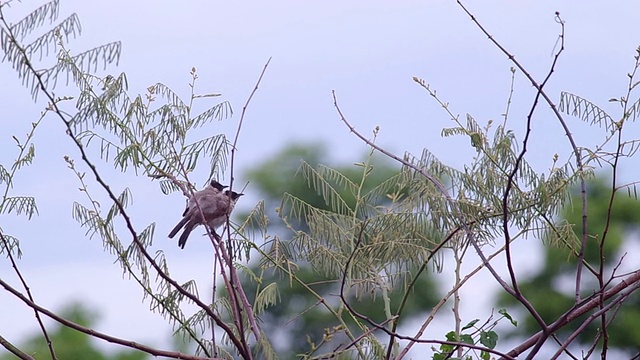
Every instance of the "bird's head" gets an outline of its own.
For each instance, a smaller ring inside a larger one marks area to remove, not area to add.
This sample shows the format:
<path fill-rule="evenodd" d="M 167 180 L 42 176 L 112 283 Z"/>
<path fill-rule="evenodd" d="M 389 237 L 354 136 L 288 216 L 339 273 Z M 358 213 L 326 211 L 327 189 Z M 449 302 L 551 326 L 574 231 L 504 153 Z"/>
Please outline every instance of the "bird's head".
<path fill-rule="evenodd" d="M 234 191 L 225 190 L 225 195 L 229 196 L 231 200 L 236 200 L 240 197 L 244 195 L 243 193 L 238 193 Z"/>
<path fill-rule="evenodd" d="M 215 180 L 211 180 L 210 184 L 211 186 L 219 191 L 221 191 L 228 186 L 223 185 Z"/>

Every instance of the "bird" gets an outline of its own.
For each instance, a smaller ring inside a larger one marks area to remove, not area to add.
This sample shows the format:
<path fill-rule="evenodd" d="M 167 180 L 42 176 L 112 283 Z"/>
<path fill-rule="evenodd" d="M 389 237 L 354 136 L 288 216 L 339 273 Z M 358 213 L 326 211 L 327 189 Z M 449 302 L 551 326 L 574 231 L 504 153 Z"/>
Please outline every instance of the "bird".
<path fill-rule="evenodd" d="M 172 238 L 184 227 L 178 243 L 179 247 L 183 249 L 190 234 L 195 227 L 206 222 L 211 229 L 215 237 L 219 238 L 215 230 L 226 222 L 227 218 L 233 209 L 239 197 L 245 194 L 229 190 L 221 191 L 226 187 L 214 180 L 209 185 L 202 190 L 194 193 L 191 197 L 180 221 L 169 234 L 169 238 Z"/>
<path fill-rule="evenodd" d="M 222 184 L 215 180 L 211 180 L 209 186 L 201 191 L 199 192 L 202 192 L 206 191 L 211 193 L 216 192 L 221 193 L 224 189 L 228 187 L 228 186 Z M 195 202 L 194 204 L 191 199 L 187 201 L 187 204 L 184 211 L 182 215 L 183 217 L 186 216 L 190 206 L 195 206 Z"/>

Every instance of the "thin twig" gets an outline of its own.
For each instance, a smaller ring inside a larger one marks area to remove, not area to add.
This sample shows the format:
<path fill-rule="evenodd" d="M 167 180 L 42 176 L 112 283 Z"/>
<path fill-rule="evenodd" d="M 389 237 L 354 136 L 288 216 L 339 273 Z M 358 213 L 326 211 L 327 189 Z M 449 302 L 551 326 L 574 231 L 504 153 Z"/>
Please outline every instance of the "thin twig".
<path fill-rule="evenodd" d="M 0 336 L 0 345 L 1 345 L 11 353 L 19 358 L 23 360 L 35 360 L 34 358 L 21 350 L 4 338 L 4 337 Z"/>
<path fill-rule="evenodd" d="M 217 258 L 214 258 L 213 266 L 212 279 L 212 296 L 211 294 L 212 307 L 216 303 L 217 281 L 216 283 L 217 266 L 218 262 Z M 211 332 L 212 350 L 213 356 L 217 356 L 217 346 L 215 332 L 215 321 L 211 318 Z"/>
<path fill-rule="evenodd" d="M 243 107 L 231 150 L 230 171 L 230 178 L 229 191 L 232 191 L 233 188 L 235 164 L 235 156 L 237 148 L 237 144 L 247 110 L 255 93 L 256 93 L 269 65 L 271 58 L 269 58 L 265 64 L 257 80 L 253 89 L 248 97 L 246 102 Z M 233 263 L 233 245 L 231 237 L 231 229 L 229 217 L 227 216 L 226 228 L 227 227 L 229 257 L 227 262 L 231 276 L 232 285 L 234 285 L 241 289 L 242 289 L 242 285 L 237 275 L 237 272 Z M 261 337 L 261 333 L 251 306 L 244 291 L 240 289 L 239 294 L 247 313 L 247 317 L 256 341 L 259 342 Z M 229 291 L 236 291 L 235 287 L 231 287 Z"/>
<path fill-rule="evenodd" d="M 0 285 L 17 298 L 33 309 L 43 314 L 61 324 L 67 327 L 91 336 L 97 338 L 113 343 L 145 352 L 151 355 L 180 359 L 198 360 L 213 359 L 209 357 L 201 357 L 177 352 L 161 350 L 132 341 L 119 338 L 102 333 L 90 328 L 86 327 L 64 318 L 30 300 L 14 288 L 0 278 Z"/>
<path fill-rule="evenodd" d="M 556 17 L 561 25 L 560 46 L 559 51 L 555 54 L 554 59 L 546 76 L 542 83 L 536 87 L 537 91 L 532 105 L 526 119 L 526 129 L 522 149 L 517 158 L 510 174 L 508 175 L 506 188 L 502 200 L 502 212 L 503 216 L 502 223 L 502 229 L 504 234 L 506 247 L 505 252 L 507 266 L 511 280 L 512 286 L 516 294 L 516 299 L 523 304 L 528 311 L 544 331 L 546 331 L 546 324 L 542 318 L 531 304 L 527 301 L 521 301 L 525 298 L 518 285 L 511 255 L 509 221 L 509 210 L 508 203 L 510 192 L 514 185 L 514 179 L 520 168 L 522 162 L 527 151 L 527 147 L 532 130 L 531 126 L 534 114 L 544 87 L 553 73 L 558 60 L 564 49 L 564 23 L 560 18 L 558 13 Z"/>
<path fill-rule="evenodd" d="M 510 108 L 514 91 L 515 76 L 516 70 L 515 72 L 515 68 L 511 67 L 510 72 L 511 70 L 511 78 L 509 95 L 507 101 L 505 113 L 503 115 L 504 118 L 502 127 L 505 128 L 507 124 L 507 121 L 509 116 Z"/>

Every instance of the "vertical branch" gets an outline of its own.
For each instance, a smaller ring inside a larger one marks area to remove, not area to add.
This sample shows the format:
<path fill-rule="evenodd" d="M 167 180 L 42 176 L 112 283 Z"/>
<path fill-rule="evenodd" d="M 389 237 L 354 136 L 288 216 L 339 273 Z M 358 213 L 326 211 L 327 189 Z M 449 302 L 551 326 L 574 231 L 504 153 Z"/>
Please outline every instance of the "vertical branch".
<path fill-rule="evenodd" d="M 545 91 L 541 87 L 540 85 L 519 61 L 491 35 L 469 10 L 464 6 L 460 0 L 456 0 L 457 3 L 476 25 L 488 38 L 525 76 L 539 93 L 548 105 L 558 120 L 563 129 L 573 151 L 575 159 L 577 171 L 581 172 L 584 168 L 581 157 L 580 151 L 567 124 L 554 103 Z M 586 183 L 583 177 L 580 178 L 582 209 L 582 223 L 581 246 L 578 256 L 578 262 L 576 275 L 575 298 L 576 303 L 580 302 L 581 282 L 581 276 L 582 272 L 584 255 L 587 239 L 587 196 Z M 559 17 L 559 12 L 555 14 Z"/>
<path fill-rule="evenodd" d="M 216 257 L 214 259 L 212 277 L 212 296 L 211 302 L 213 307 L 214 306 L 216 299 L 217 285 L 216 281 L 217 267 L 218 262 Z M 211 333 L 212 349 L 212 353 L 215 358 L 217 355 L 217 351 L 215 331 L 215 323 L 214 319 L 211 319 Z"/>
<path fill-rule="evenodd" d="M 597 277 L 600 289 L 600 304 L 601 310 L 604 306 L 603 290 L 605 286 L 604 276 L 605 266 L 605 243 L 607 239 L 612 219 L 612 213 L 615 197 L 618 189 L 617 185 L 619 165 L 619 161 L 623 150 L 624 144 L 622 136 L 622 132 L 628 116 L 628 109 L 629 101 L 634 85 L 634 79 L 637 71 L 640 66 L 640 52 L 635 58 L 636 59 L 632 73 L 628 73 L 628 87 L 626 96 L 621 100 L 623 104 L 621 120 L 614 125 L 617 133 L 617 147 L 612 165 L 611 194 L 608 204 L 605 225 L 599 245 L 599 267 Z M 607 312 L 603 312 L 601 316 L 602 346 L 602 359 L 606 358 L 606 353 L 608 348 L 609 336 L 608 331 Z"/>
<path fill-rule="evenodd" d="M 171 151 L 175 156 L 176 161 L 188 186 L 185 186 L 174 176 L 159 169 L 163 176 L 167 177 L 177 186 L 182 190 L 184 195 L 189 199 L 193 199 L 199 216 L 204 220 L 205 217 L 199 201 L 194 196 L 194 191 L 188 176 L 188 172 L 174 148 L 170 147 Z M 212 306 L 215 302 L 216 288 L 215 274 L 216 276 L 216 264 L 222 261 L 221 253 L 223 257 L 225 252 L 221 250 L 218 240 L 214 234 L 213 229 L 210 228 L 209 224 L 205 222 L 204 225 L 206 233 L 210 240 L 214 249 L 214 255 L 213 260 L 214 266 L 212 284 Z M 214 355 L 217 353 L 215 337 L 215 327 L 216 323 L 215 318 L 210 317 L 211 323 L 212 348 Z M 241 317 L 236 312 L 237 308 L 232 306 L 233 317 L 240 334 L 244 333 L 242 330 Z M 221 266 L 220 273 L 226 288 L 231 289 L 231 284 L 224 268 Z M 194 91 L 195 80 L 197 79 L 195 68 L 191 70 L 192 78 L 192 82 L 190 86 L 192 90 L 191 101 L 195 98 Z M 243 346 L 249 351 L 248 346 L 244 340 L 244 337 L 241 337 Z M 234 294 L 230 290 L 229 295 L 232 301 L 235 301 Z M 206 355 L 209 351 L 201 345 Z M 189 109 L 192 109 L 192 102 L 189 103 Z"/>
<path fill-rule="evenodd" d="M 230 294 L 233 292 L 240 297 L 244 307 L 247 313 L 247 317 L 256 341 L 260 342 L 260 331 L 251 305 L 248 300 L 237 275 L 237 272 L 233 264 L 233 244 L 231 236 L 229 217 L 228 216 L 226 225 L 228 238 L 228 254 L 227 263 L 230 273 L 232 286 L 228 289 Z M 241 115 L 231 149 L 230 170 L 230 178 L 229 191 L 233 190 L 234 175 L 235 167 L 235 157 L 237 148 L 237 144 L 244 120 L 245 115 L 250 103 L 260 84 L 271 60 L 270 57 L 265 64 L 259 77 L 242 110 Z M 235 301 L 235 305 L 240 312 L 240 304 Z"/>
<path fill-rule="evenodd" d="M 518 300 L 523 297 L 518 284 L 511 256 L 511 238 L 509 228 L 509 209 L 508 202 L 510 193 L 514 185 L 515 178 L 526 153 L 532 129 L 532 125 L 533 115 L 538 105 L 544 87 L 553 73 L 560 55 L 564 49 L 564 23 L 560 18 L 558 13 L 556 13 L 556 20 L 561 26 L 560 42 L 561 46 L 555 56 L 547 75 L 537 88 L 533 103 L 527 116 L 525 136 L 524 136 L 522 149 L 517 158 L 513 168 L 507 178 L 507 185 L 502 200 L 502 229 L 505 235 L 505 251 L 507 266 L 511 280 L 512 285 Z M 543 329 L 546 328 L 546 324 L 533 308 L 528 309 Z"/>
<path fill-rule="evenodd" d="M 462 259 L 462 255 L 461 253 L 463 244 L 459 242 L 453 247 L 454 261 L 455 259 L 454 281 L 454 285 L 453 302 L 454 302 L 452 310 L 453 311 L 456 337 L 456 341 L 460 341 L 461 329 L 460 304 L 461 306 L 460 295 L 460 288 Z M 462 359 L 463 355 L 463 348 L 459 347 L 457 349 L 457 358 Z"/>
<path fill-rule="evenodd" d="M 503 115 L 503 128 L 507 127 L 506 126 L 507 121 L 509 117 L 511 102 L 512 104 L 512 99 L 514 90 L 515 76 L 515 68 L 511 67 L 510 72 L 511 72 L 511 76 L 510 89 L 508 98 L 506 106 L 505 112 Z"/>

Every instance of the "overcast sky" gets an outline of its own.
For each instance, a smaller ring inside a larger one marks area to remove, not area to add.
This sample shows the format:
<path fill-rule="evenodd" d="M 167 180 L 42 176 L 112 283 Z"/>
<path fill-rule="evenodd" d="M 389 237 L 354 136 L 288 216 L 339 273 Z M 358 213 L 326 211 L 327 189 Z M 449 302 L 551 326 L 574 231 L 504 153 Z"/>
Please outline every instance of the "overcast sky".
<path fill-rule="evenodd" d="M 481 124 L 501 119 L 509 92 L 511 63 L 487 39 L 453 1 L 327 1 L 317 2 L 279 1 L 259 2 L 187 1 L 61 0 L 61 18 L 78 13 L 84 34 L 68 46 L 75 53 L 113 41 L 121 41 L 124 47 L 119 66 L 107 69 L 111 73 L 127 72 L 132 96 L 157 82 L 164 83 L 187 99 L 190 68 L 198 68 L 198 93 L 221 92 L 237 112 L 233 118 L 200 130 L 204 135 L 221 132 L 233 135 L 242 107 L 267 59 L 272 56 L 271 64 L 248 113 L 239 144 L 237 180 L 246 181 L 243 172 L 291 142 L 327 142 L 331 158 L 351 162 L 359 160 L 364 147 L 340 121 L 332 104 L 331 90 L 336 90 L 343 113 L 365 135 L 380 125 L 379 144 L 398 154 L 407 151 L 418 155 L 425 147 L 446 163 L 461 168 L 473 155 L 467 138 L 441 138 L 441 128 L 455 125 L 425 91 L 412 81 L 413 75 L 425 79 L 457 115 L 469 113 Z M 36 135 L 36 162 L 18 176 L 11 194 L 36 196 L 40 215 L 30 221 L 1 214 L 0 223 L 4 232 L 20 238 L 24 254 L 20 264 L 39 304 L 55 310 L 75 298 L 100 308 L 103 320 L 98 329 L 126 338 L 166 347 L 169 328 L 160 317 L 149 313 L 136 286 L 122 277 L 111 256 L 102 252 L 100 239 L 86 240 L 83 229 L 71 218 L 72 202 L 84 199 L 77 191 L 77 182 L 62 160 L 64 155 L 80 158 L 65 136 L 62 122 L 50 116 Z M 560 91 L 568 91 L 590 99 L 615 115 L 617 107 L 606 100 L 623 95 L 640 37 L 637 22 L 640 5 L 637 1 L 468 1 L 468 6 L 489 31 L 540 80 L 552 62 L 560 28 L 553 18 L 557 10 L 566 22 L 566 49 L 548 86 L 548 93 L 557 100 Z M 139 227 L 157 221 L 155 248 L 164 250 L 178 279 L 196 278 L 202 291 L 210 284 L 210 246 L 207 241 L 193 241 L 182 251 L 164 236 L 179 218 L 184 200 L 177 195 L 165 197 L 145 180 L 118 174 L 105 164 L 101 168 L 117 187 L 132 186 L 134 197 L 134 212 Z M 10 136 L 22 138 L 43 107 L 33 103 L 9 64 L 1 63 L 0 74 L 0 161 L 7 165 L 17 151 Z M 540 110 L 535 120 L 530 161 L 541 171 L 548 169 L 554 152 L 568 159 L 569 147 L 557 123 L 547 110 Z M 5 292 L 0 292 L 0 333 L 13 343 L 35 328 L 32 313 Z M 510 126 L 520 135 L 533 90 L 522 74 L 517 73 Z M 602 130 L 589 128 L 574 119 L 568 119 L 580 146 L 594 146 L 602 136 Z M 21 2 L 3 11 L 12 21 L 38 6 L 40 2 Z M 17 284 L 7 260 L 0 263 L 0 276 Z M 260 196 L 251 196 L 241 205 L 249 209 Z M 623 172 L 633 167 L 624 163 Z M 523 255 L 523 261 L 536 261 Z"/>

